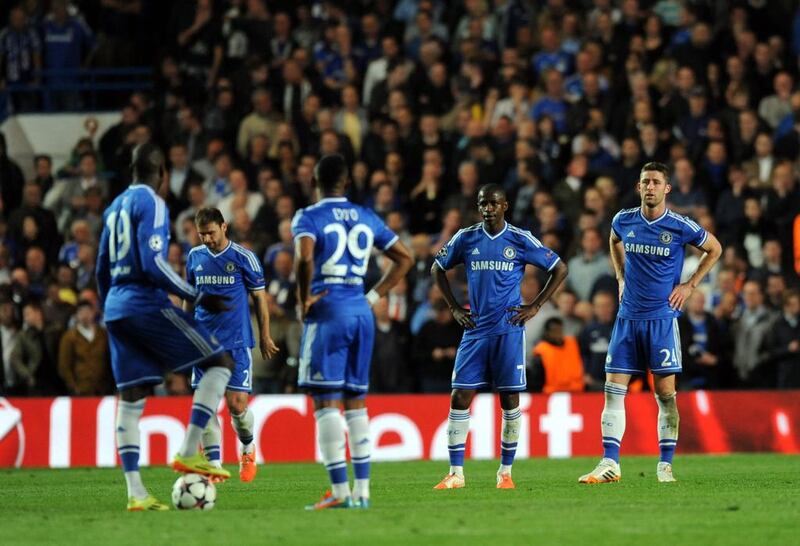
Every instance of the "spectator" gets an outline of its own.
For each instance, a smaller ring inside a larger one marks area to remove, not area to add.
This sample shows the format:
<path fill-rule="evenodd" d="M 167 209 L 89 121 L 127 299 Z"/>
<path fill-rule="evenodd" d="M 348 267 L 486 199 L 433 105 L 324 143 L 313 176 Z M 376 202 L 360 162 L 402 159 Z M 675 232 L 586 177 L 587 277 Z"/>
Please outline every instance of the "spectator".
<path fill-rule="evenodd" d="M 584 379 L 584 369 L 577 340 L 573 336 L 565 335 L 563 327 L 563 321 L 556 316 L 545 321 L 543 339 L 533 349 L 534 354 L 531 384 L 532 390 L 539 391 L 548 394 L 556 392 L 582 392 L 585 386 Z"/>
<path fill-rule="evenodd" d="M 223 199 L 231 194 L 230 176 L 233 166 L 231 155 L 223 151 L 213 158 L 213 174 L 204 183 L 203 189 L 206 197 L 205 207 L 215 206 Z"/>
<path fill-rule="evenodd" d="M 80 82 L 77 71 L 86 64 L 92 53 L 94 46 L 94 38 L 92 32 L 81 17 L 69 15 L 67 0 L 52 0 L 51 11 L 44 23 L 42 31 L 44 46 L 44 69 L 51 72 L 47 79 L 47 85 L 55 90 L 45 94 L 46 110 L 79 110 L 81 105 L 81 99 L 78 91 L 63 89 L 68 86 L 75 85 Z"/>
<path fill-rule="evenodd" d="M 450 392 L 450 381 L 455 361 L 456 351 L 460 342 L 463 330 L 453 319 L 452 314 L 445 301 L 437 298 L 432 304 L 433 314 L 433 319 L 424 324 L 416 337 L 415 350 L 414 356 L 420 379 L 422 392 L 435 393 Z"/>
<path fill-rule="evenodd" d="M 759 116 L 768 124 L 771 129 L 776 129 L 778 125 L 784 117 L 792 112 L 790 100 L 793 87 L 793 83 L 791 75 L 786 72 L 779 72 L 774 76 L 773 85 L 774 94 L 765 97 L 759 102 L 758 112 Z"/>
<path fill-rule="evenodd" d="M 733 365 L 743 386 L 759 388 L 770 388 L 775 386 L 775 377 L 762 365 L 761 347 L 768 334 L 773 328 L 778 317 L 764 305 L 764 297 L 762 288 L 756 281 L 747 281 L 742 290 L 744 305 L 744 309 L 741 316 L 732 326 L 732 336 L 734 343 Z"/>
<path fill-rule="evenodd" d="M 223 49 L 220 22 L 214 15 L 214 9 L 213 0 L 197 0 L 191 11 L 186 9 L 186 4 L 176 7 L 174 28 L 176 33 L 182 69 L 193 83 L 196 88 L 203 89 L 211 88 L 215 82 L 219 72 L 223 56 Z"/>
<path fill-rule="evenodd" d="M 264 202 L 262 195 L 260 193 L 248 191 L 248 182 L 244 172 L 237 169 L 230 172 L 229 181 L 231 193 L 220 200 L 217 206 L 224 218 L 233 218 L 235 211 L 240 209 L 246 212 L 251 221 L 254 220 Z"/>
<path fill-rule="evenodd" d="M 10 356 L 11 364 L 20 384 L 24 386 L 24 393 L 28 395 L 47 396 L 59 395 L 65 392 L 64 386 L 59 377 L 54 355 L 48 349 L 48 337 L 53 337 L 50 329 L 45 327 L 43 312 L 40 306 L 35 303 L 26 303 L 23 308 L 23 325 Z"/>
<path fill-rule="evenodd" d="M 36 73 L 42 69 L 41 39 L 35 29 L 29 22 L 22 6 L 13 6 L 8 14 L 9 25 L 0 32 L 0 66 L 4 66 L 5 70 L 0 76 L 0 89 L 30 84 L 38 85 L 40 76 Z M 13 95 L 13 108 L 15 112 L 23 112 L 36 108 L 36 95 L 29 92 L 23 92 Z"/>
<path fill-rule="evenodd" d="M 410 373 L 408 356 L 404 352 L 409 343 L 409 336 L 405 323 L 392 320 L 389 315 L 389 303 L 387 298 L 382 298 L 372 307 L 375 315 L 375 341 L 370 370 L 370 391 L 388 393 L 407 392 L 413 389 L 414 376 Z M 426 366 L 431 364 L 426 362 Z"/>
<path fill-rule="evenodd" d="M 24 179 L 22 172 L 18 164 L 8 157 L 7 152 L 7 145 L 5 135 L 0 132 L 0 199 L 2 202 L 2 212 L 6 216 L 17 208 L 21 202 Z"/>
<path fill-rule="evenodd" d="M 584 366 L 584 380 L 587 391 L 602 391 L 605 383 L 605 363 L 614 322 L 615 309 L 616 305 L 614 295 L 607 292 L 597 292 L 592 299 L 593 319 L 581 331 L 578 338 L 582 361 Z"/>
<path fill-rule="evenodd" d="M 796 291 L 788 291 L 783 296 L 782 314 L 765 338 L 763 348 L 764 352 L 762 365 L 767 369 L 775 369 L 777 374 L 776 387 L 782 389 L 795 389 L 800 388 L 800 294 Z"/>
<path fill-rule="evenodd" d="M 694 170 L 689 159 L 682 158 L 675 163 L 675 171 L 672 183 L 672 189 L 668 195 L 668 201 L 670 209 L 677 213 L 690 216 L 696 218 L 701 211 L 707 209 L 707 202 L 705 194 L 701 188 L 697 187 L 694 181 Z"/>
<path fill-rule="evenodd" d="M 19 337 L 19 328 L 15 313 L 15 308 L 12 301 L 0 301 L 0 348 L 2 360 L 2 382 L 0 382 L 0 391 L 7 395 L 19 395 L 24 394 L 27 388 L 25 377 L 17 374 L 13 365 L 12 354 Z"/>
<path fill-rule="evenodd" d="M 771 136 L 767 133 L 763 132 L 758 134 L 755 141 L 755 156 L 750 160 L 741 165 L 745 171 L 748 181 L 748 186 L 756 191 L 762 191 L 769 188 L 772 175 L 773 168 L 776 164 L 776 160 L 773 154 L 773 142 Z"/>
<path fill-rule="evenodd" d="M 278 124 L 280 120 L 279 116 L 273 112 L 272 105 L 272 98 L 269 92 L 263 88 L 259 88 L 253 91 L 251 99 L 253 107 L 253 111 L 244 118 L 239 125 L 236 150 L 241 157 L 247 157 L 247 151 L 250 140 L 257 135 L 266 135 L 270 142 L 275 142 Z"/>
<path fill-rule="evenodd" d="M 74 327 L 65 332 L 60 341 L 58 363 L 58 372 L 71 395 L 86 396 L 100 396 L 113 393 L 107 334 L 104 328 L 96 324 L 96 310 L 90 302 L 81 299 L 77 307 Z"/>
<path fill-rule="evenodd" d="M 575 293 L 580 301 L 589 301 L 596 281 L 600 276 L 612 274 L 608 256 L 604 249 L 604 242 L 598 229 L 591 228 L 583 231 L 580 240 L 580 253 L 569 260 L 568 265 L 570 269 L 569 286 Z"/>
<path fill-rule="evenodd" d="M 54 214 L 58 214 L 57 219 L 59 230 L 65 231 L 73 217 L 78 216 L 86 205 L 86 199 L 85 195 L 88 189 L 95 187 L 99 188 L 103 199 L 107 199 L 109 194 L 109 186 L 107 180 L 98 174 L 97 167 L 97 155 L 93 152 L 87 152 L 80 156 L 78 177 L 60 183 L 54 186 L 44 199 L 44 207 L 52 210 Z"/>
<path fill-rule="evenodd" d="M 678 322 L 682 345 L 681 350 L 683 357 L 683 374 L 681 380 L 683 386 L 694 389 L 718 389 L 721 384 L 720 378 L 722 374 L 720 370 L 729 360 L 730 355 L 726 349 L 730 344 L 720 331 L 718 324 L 713 315 L 705 310 L 705 295 L 700 291 L 696 291 L 689 297 L 686 308 L 686 312 L 679 317 Z"/>

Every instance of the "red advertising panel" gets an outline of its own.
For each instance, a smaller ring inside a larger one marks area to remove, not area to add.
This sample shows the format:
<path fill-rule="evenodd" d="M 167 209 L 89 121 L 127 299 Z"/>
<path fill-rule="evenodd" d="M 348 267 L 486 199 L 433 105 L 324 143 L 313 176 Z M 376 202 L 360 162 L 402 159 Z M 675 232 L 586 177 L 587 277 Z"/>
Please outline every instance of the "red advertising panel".
<path fill-rule="evenodd" d="M 115 443 L 116 398 L 0 398 L 0 467 L 104 467 L 118 465 Z M 681 424 L 678 453 L 723 453 L 752 451 L 800 453 L 800 391 L 751 392 L 717 392 L 695 391 L 678 395 Z M 603 394 L 576 394 L 561 393 L 550 395 L 521 395 L 523 419 L 517 457 L 564 457 L 600 454 L 600 418 L 603 405 Z M 446 426 L 449 402 L 448 395 L 376 395 L 368 398 L 373 444 L 373 461 L 447 459 Z M 310 399 L 300 395 L 280 396 L 256 396 L 250 400 L 256 423 L 255 434 L 260 448 L 257 452 L 260 461 L 316 461 L 315 426 Z M 153 398 L 149 399 L 141 422 L 141 465 L 164 464 L 180 447 L 191 404 L 190 397 Z M 623 455 L 654 454 L 658 452 L 656 429 L 657 406 L 652 395 L 643 393 L 626 397 L 627 426 L 622 449 Z M 496 397 L 481 394 L 472 405 L 467 457 L 487 459 L 499 457 L 500 409 Z M 218 414 L 223 425 L 222 458 L 228 462 L 236 461 L 236 437 L 230 425 L 227 411 L 222 405 Z"/>

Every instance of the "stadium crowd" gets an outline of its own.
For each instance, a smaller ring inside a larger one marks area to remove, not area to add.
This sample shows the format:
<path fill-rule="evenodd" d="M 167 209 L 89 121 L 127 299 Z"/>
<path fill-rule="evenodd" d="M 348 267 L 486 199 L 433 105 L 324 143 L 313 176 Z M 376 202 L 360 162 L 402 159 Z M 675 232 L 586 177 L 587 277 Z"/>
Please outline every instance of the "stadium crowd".
<path fill-rule="evenodd" d="M 618 210 L 640 204 L 634 185 L 645 161 L 663 161 L 674 169 L 668 205 L 717 235 L 725 248 L 723 258 L 692 296 L 680 320 L 684 371 L 679 388 L 800 388 L 800 195 L 797 158 L 800 152 L 800 11 L 790 2 L 725 1 L 405 0 L 345 1 L 175 0 L 170 16 L 151 0 L 24 1 L 11 10 L 0 37 L 1 85 L 54 83 L 39 80 L 39 68 L 154 64 L 153 90 L 134 92 L 119 105 L 121 120 L 109 128 L 87 119 L 86 134 L 76 135 L 70 161 L 56 172 L 48 155 L 35 156 L 34 177 L 26 180 L 0 138 L 0 348 L 0 392 L 13 395 L 108 394 L 113 388 L 93 272 L 104 207 L 128 185 L 131 148 L 152 139 L 166 150 L 170 164 L 165 193 L 174 226 L 168 262 L 183 275 L 187 251 L 199 242 L 192 216 L 205 205 L 221 209 L 233 239 L 264 257 L 273 334 L 283 351 L 270 362 L 253 353 L 257 393 L 294 392 L 301 329 L 296 319 L 291 220 L 296 210 L 315 202 L 312 169 L 320 155 L 340 152 L 351 166 L 350 199 L 374 208 L 414 251 L 416 262 L 408 277 L 374 307 L 377 329 L 371 381 L 372 392 L 447 392 L 461 330 L 429 277 L 433 256 L 460 228 L 478 222 L 475 191 L 483 183 L 500 183 L 509 195 L 508 221 L 531 232 L 569 263 L 567 286 L 526 325 L 531 390 L 603 390 L 605 355 L 617 305 L 617 285 L 607 252 L 611 219 Z M 542 287 L 540 271 L 526 273 L 521 292 L 528 302 Z M 81 93 L 64 91 L 56 108 L 79 108 Z M 185 393 L 185 377 L 169 376 L 162 392 Z M 41 108 L 34 97 L 14 97 L 16 110 Z M 451 280 L 463 301 L 467 299 L 463 273 L 456 270 Z M 700 255 L 688 249 L 686 270 L 693 271 Z M 382 262 L 373 260 L 371 278 L 378 279 Z"/>

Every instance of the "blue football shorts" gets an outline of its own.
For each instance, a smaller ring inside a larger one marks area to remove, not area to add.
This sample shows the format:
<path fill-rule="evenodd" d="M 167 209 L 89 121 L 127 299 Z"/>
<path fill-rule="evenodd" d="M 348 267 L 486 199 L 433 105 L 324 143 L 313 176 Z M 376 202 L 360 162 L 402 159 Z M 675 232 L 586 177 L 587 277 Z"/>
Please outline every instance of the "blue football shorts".
<path fill-rule="evenodd" d="M 240 347 L 228 350 L 234 361 L 234 368 L 226 389 L 232 391 L 252 393 L 252 354 L 251 349 L 246 347 Z M 203 369 L 196 366 L 192 369 L 191 385 L 192 389 L 196 389 L 203 375 Z"/>
<path fill-rule="evenodd" d="M 504 334 L 477 338 L 463 338 L 457 351 L 451 387 L 461 389 L 480 389 L 493 385 L 497 391 L 525 391 L 527 386 L 526 376 L 525 333 L 524 329 L 518 329 Z"/>
<path fill-rule="evenodd" d="M 305 321 L 300 346 L 298 381 L 299 387 L 325 391 L 348 391 L 363 395 L 368 390 L 370 366 L 374 340 L 374 318 L 372 314 L 343 317 L 338 317 L 334 320 L 314 321 Z"/>
<path fill-rule="evenodd" d="M 613 328 L 606 359 L 605 369 L 606 373 L 645 374 L 649 368 L 654 374 L 667 375 L 680 373 L 682 368 L 681 343 L 677 318 L 653 319 L 626 319 L 617 317 Z"/>
<path fill-rule="evenodd" d="M 117 388 L 121 390 L 137 386 L 157 384 L 162 382 L 165 371 L 187 371 L 193 366 L 225 350 L 212 335 L 190 315 L 181 309 L 175 306 L 106 322 L 108 332 L 113 373 Z"/>

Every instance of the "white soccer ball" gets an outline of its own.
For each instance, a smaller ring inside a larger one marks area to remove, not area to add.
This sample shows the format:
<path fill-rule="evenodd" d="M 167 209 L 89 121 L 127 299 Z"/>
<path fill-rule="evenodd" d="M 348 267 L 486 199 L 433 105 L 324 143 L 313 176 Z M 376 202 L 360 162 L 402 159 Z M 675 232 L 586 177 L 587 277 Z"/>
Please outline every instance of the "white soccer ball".
<path fill-rule="evenodd" d="M 211 483 L 207 477 L 199 474 L 190 473 L 182 476 L 177 479 L 173 486 L 172 493 L 172 502 L 176 509 L 183 510 L 189 510 L 194 509 L 205 510 L 209 510 L 214 507 L 217 495 L 215 485 Z"/>

